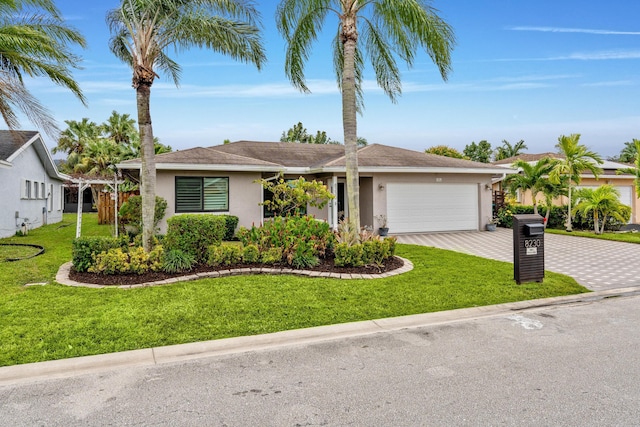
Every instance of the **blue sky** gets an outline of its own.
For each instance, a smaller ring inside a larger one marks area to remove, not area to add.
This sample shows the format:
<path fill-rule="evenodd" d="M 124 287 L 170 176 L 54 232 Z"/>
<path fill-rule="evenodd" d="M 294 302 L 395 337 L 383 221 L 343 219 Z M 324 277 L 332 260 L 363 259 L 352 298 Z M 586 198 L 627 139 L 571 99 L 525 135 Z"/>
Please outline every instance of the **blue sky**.
<path fill-rule="evenodd" d="M 486 139 L 495 147 L 504 139 L 514 143 L 523 138 L 531 152 L 553 151 L 560 134 L 582 133 L 581 142 L 604 156 L 616 155 L 631 138 L 640 138 L 640 24 L 640 2 L 632 0 L 612 0 L 605 2 L 569 0 L 483 0 L 440 0 L 432 3 L 456 31 L 457 44 L 453 56 L 453 72 L 445 84 L 427 55 L 422 53 L 410 70 L 402 64 L 403 94 L 395 105 L 377 88 L 371 71 L 365 77 L 365 111 L 358 117 L 359 135 L 371 142 L 421 150 L 442 143 L 462 150 L 466 144 Z M 342 140 L 341 103 L 333 72 L 329 41 L 334 36 L 335 19 L 328 21 L 308 63 L 306 75 L 312 94 L 304 95 L 293 88 L 284 75 L 284 44 L 275 27 L 275 0 L 257 2 L 262 17 L 268 62 L 262 71 L 208 51 L 193 50 L 172 55 L 184 67 L 179 89 L 164 75 L 153 85 L 151 110 L 155 136 L 175 149 L 222 144 L 223 139 L 277 141 L 284 130 L 301 121 L 310 132 L 325 130 L 332 139 Z M 74 73 L 89 101 L 87 109 L 68 92 L 42 79 L 27 81 L 28 87 L 53 113 L 63 129 L 65 120 L 88 118 L 100 123 L 114 110 L 136 117 L 135 92 L 130 86 L 131 72 L 108 51 L 109 34 L 104 19 L 107 10 L 117 6 L 118 0 L 56 0 L 67 20 L 84 34 L 90 46 L 82 52 L 82 68 Z M 24 120 L 23 129 L 31 126 Z"/>

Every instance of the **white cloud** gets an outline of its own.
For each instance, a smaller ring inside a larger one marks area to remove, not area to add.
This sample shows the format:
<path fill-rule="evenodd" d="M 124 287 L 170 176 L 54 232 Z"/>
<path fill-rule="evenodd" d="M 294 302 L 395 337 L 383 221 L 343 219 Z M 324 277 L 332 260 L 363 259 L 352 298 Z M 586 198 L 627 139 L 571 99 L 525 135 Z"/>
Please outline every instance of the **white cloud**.
<path fill-rule="evenodd" d="M 512 27 L 508 27 L 507 30 L 518 31 L 530 31 L 541 32 L 564 33 L 578 33 L 600 35 L 640 35 L 640 32 L 634 31 L 624 31 L 608 30 L 590 29 L 574 28 L 552 27 L 524 26 L 516 26 Z"/>

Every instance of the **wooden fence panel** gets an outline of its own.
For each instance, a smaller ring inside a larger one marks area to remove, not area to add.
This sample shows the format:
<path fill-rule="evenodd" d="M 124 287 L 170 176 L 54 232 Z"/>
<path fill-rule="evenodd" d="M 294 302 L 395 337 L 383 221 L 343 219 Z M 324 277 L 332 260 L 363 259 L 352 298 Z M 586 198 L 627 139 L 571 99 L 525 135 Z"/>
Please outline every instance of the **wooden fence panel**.
<path fill-rule="evenodd" d="M 98 218 L 99 224 L 114 224 L 115 218 L 115 199 L 112 193 L 104 192 L 100 192 L 98 195 L 98 204 L 97 202 Z M 132 196 L 137 194 L 137 192 L 122 192 L 118 194 L 118 208 Z"/>

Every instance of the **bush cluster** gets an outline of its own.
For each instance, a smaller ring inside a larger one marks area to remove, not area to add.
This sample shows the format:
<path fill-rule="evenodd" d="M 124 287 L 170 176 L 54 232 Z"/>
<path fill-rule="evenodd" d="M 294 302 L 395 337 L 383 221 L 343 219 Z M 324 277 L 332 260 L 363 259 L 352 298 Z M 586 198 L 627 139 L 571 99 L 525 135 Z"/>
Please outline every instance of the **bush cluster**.
<path fill-rule="evenodd" d="M 351 244 L 345 242 L 337 244 L 335 248 L 335 265 L 339 267 L 359 267 L 367 265 L 371 265 L 382 266 L 385 260 L 395 255 L 396 238 L 392 237 L 387 237 L 382 240 L 378 239 L 371 239 L 361 243 Z"/>
<path fill-rule="evenodd" d="M 194 257 L 196 263 L 206 263 L 207 259 L 207 248 L 212 245 L 217 245 L 223 240 L 227 231 L 227 219 L 220 215 L 212 215 L 184 214 L 171 217 L 167 222 L 168 226 L 167 233 L 163 243 L 167 250 L 180 250 Z"/>
<path fill-rule="evenodd" d="M 513 227 L 513 215 L 528 214 L 533 214 L 534 210 L 532 205 L 517 205 L 508 205 L 498 210 L 497 215 L 500 227 L 511 228 Z M 558 229 L 563 229 L 566 221 L 566 206 L 551 206 L 551 209 L 547 228 Z M 538 206 L 538 211 L 541 216 L 545 217 L 547 210 L 547 206 Z"/>
<path fill-rule="evenodd" d="M 125 237 L 118 238 L 112 237 L 81 237 L 74 239 L 72 245 L 72 262 L 77 272 L 86 272 L 94 263 L 95 256 L 100 253 L 105 252 L 111 249 L 120 248 L 126 248 L 128 245 L 128 239 Z"/>
<path fill-rule="evenodd" d="M 163 247 L 159 245 L 147 254 L 142 247 L 133 247 L 128 250 L 120 247 L 110 249 L 99 253 L 95 256 L 93 264 L 87 271 L 102 274 L 142 274 L 151 271 L 158 271 L 162 270 L 163 262 Z"/>
<path fill-rule="evenodd" d="M 328 223 L 317 220 L 309 216 L 300 217 L 276 217 L 269 221 L 265 222 L 263 226 L 259 227 L 254 226 L 249 229 L 242 227 L 238 232 L 238 236 L 244 246 L 252 244 L 257 246 L 260 253 L 264 253 L 271 248 L 281 248 L 282 253 L 281 258 L 285 260 L 287 264 L 295 268 L 302 268 L 317 265 L 320 257 L 325 257 L 328 250 L 333 247 L 335 238 Z"/>
<path fill-rule="evenodd" d="M 513 228 L 513 215 L 522 214 L 533 214 L 533 205 L 507 205 L 499 210 L 497 214 L 500 221 L 499 223 L 501 227 L 509 228 Z M 567 205 L 563 206 L 551 206 L 551 209 L 547 228 L 556 229 L 564 229 L 566 226 L 567 210 Z M 592 214 L 585 217 L 578 211 L 572 214 L 572 227 L 577 230 L 593 230 L 594 227 Z M 610 231 L 617 231 L 625 224 L 613 218 L 608 218 L 605 226 L 605 230 Z M 545 218 L 547 206 L 538 206 L 538 213 Z"/>

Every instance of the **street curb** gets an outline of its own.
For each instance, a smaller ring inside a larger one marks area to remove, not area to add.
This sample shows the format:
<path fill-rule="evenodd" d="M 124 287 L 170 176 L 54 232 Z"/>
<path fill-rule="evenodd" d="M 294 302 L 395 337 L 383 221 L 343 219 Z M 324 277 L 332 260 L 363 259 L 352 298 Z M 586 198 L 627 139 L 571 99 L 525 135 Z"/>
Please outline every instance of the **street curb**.
<path fill-rule="evenodd" d="M 629 287 L 595 292 L 486 306 L 365 321 L 292 330 L 252 336 L 247 336 L 152 348 L 19 365 L 0 367 L 0 387 L 22 383 L 42 381 L 49 379 L 70 377 L 122 368 L 158 365 L 196 359 L 310 344 L 400 330 L 417 328 L 499 316 L 518 311 L 532 310 L 578 303 L 587 303 L 607 298 L 640 295 L 640 287 Z"/>

